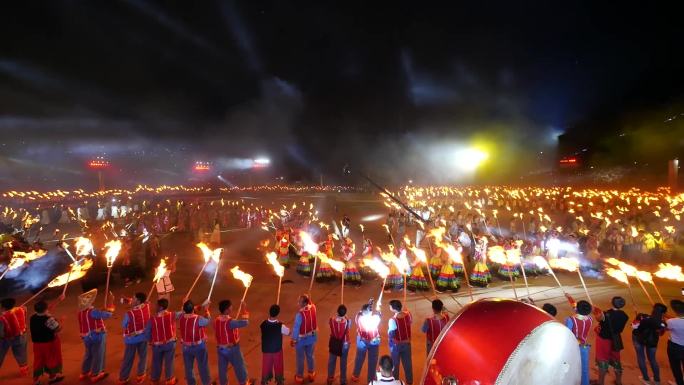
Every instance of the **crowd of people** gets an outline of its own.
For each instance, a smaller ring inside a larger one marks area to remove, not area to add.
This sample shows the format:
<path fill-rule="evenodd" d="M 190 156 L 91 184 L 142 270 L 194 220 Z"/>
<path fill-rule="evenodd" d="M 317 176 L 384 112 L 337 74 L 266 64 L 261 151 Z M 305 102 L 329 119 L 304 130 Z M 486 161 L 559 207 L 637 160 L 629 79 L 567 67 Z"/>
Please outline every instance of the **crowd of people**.
<path fill-rule="evenodd" d="M 125 299 L 128 308 L 124 311 L 121 323 L 125 348 L 118 376 L 119 384 L 147 382 L 148 349 L 152 353 L 149 379 L 152 384 L 172 385 L 177 383 L 174 370 L 176 344 L 181 345 L 185 382 L 191 385 L 198 383 L 193 374 L 196 367 L 202 385 L 216 384 L 211 379 L 208 363 L 207 329 L 214 329 L 216 344 L 218 384 L 228 384 L 227 375 L 230 366 L 240 385 L 250 382 L 240 345 L 240 330 L 250 324 L 246 303 L 241 303 L 234 319 L 232 302 L 228 299 L 219 301 L 216 316 L 212 319 L 209 301 L 196 307 L 191 300 L 185 300 L 180 311 L 169 311 L 169 299 L 159 298 L 154 305 L 147 301 L 146 293 L 136 293 L 134 297 Z M 387 328 L 387 339 L 391 354 L 392 372 L 383 371 L 382 378 L 376 378 L 381 340 L 381 312 L 372 302 L 364 304 L 354 317 L 348 316 L 346 307 L 343 303 L 327 321 L 329 354 L 326 383 L 330 385 L 339 377 L 339 384 L 359 383 L 363 365 L 367 364 L 367 372 L 363 382 L 398 380 L 401 367 L 407 384 L 413 384 L 411 345 L 414 338 L 411 332 L 413 317 L 398 300 L 391 300 L 388 307 L 391 314 Z M 61 382 L 63 365 L 59 332 L 66 326 L 49 312 L 63 297 L 50 304 L 42 299 L 34 304 L 34 311 L 29 320 L 26 307 L 17 306 L 14 298 L 2 299 L 0 319 L 0 366 L 4 363 L 5 356 L 11 350 L 22 376 L 28 376 L 27 339 L 29 335 L 33 344 L 33 380 L 38 385 L 46 374 L 49 384 Z M 295 383 L 314 382 L 317 371 L 313 353 L 320 336 L 317 308 L 308 295 L 301 295 L 297 301 L 297 312 L 291 329 L 278 319 L 281 306 L 272 304 L 268 311 L 269 317 L 260 323 L 262 359 L 261 383 L 284 384 L 283 336 L 288 337 L 295 352 Z M 83 342 L 84 350 L 79 379 L 95 383 L 107 377 L 106 364 L 107 324 L 115 312 L 113 296 L 106 301 L 105 308 L 99 309 L 94 306 L 97 288 L 80 295 L 77 327 Z M 426 315 L 421 327 L 428 351 L 449 319 L 440 300 L 432 300 L 433 313 Z M 356 329 L 356 356 L 348 379 L 347 360 L 352 340 L 350 336 L 353 325 Z M 380 357 L 381 370 L 388 366 Z"/>
<path fill-rule="evenodd" d="M 367 261 L 381 261 L 389 272 L 383 280 L 385 290 L 454 292 L 464 285 L 486 287 L 497 276 L 506 281 L 549 272 L 534 257 L 578 259 L 582 270 L 601 277 L 605 258 L 614 257 L 643 266 L 679 260 L 684 243 L 679 218 L 684 212 L 684 196 L 658 192 L 555 189 L 473 188 L 430 188 L 406 187 L 395 194 L 407 202 L 408 209 L 385 197 L 389 212 L 381 236 L 369 236 L 362 223 L 353 225 L 348 215 L 328 223 L 321 222 L 310 204 L 266 208 L 241 202 L 172 200 L 109 202 L 79 207 L 53 206 L 37 210 L 15 209 L 0 212 L 0 221 L 21 231 L 12 235 L 28 248 L 44 224 L 78 224 L 82 232 L 93 237 L 121 237 L 128 240 L 122 251 L 123 281 L 132 282 L 159 264 L 159 238 L 171 233 L 188 234 L 193 242 L 203 241 L 215 248 L 221 244 L 220 230 L 231 227 L 259 228 L 273 234 L 258 247 L 264 252 L 275 251 L 281 264 L 320 281 L 342 279 L 354 285 L 377 281 L 378 273 Z M 210 302 L 197 306 L 185 298 L 180 312 L 170 313 L 168 293 L 173 287 L 167 274 L 153 310 L 144 293 L 136 294 L 123 318 L 125 350 L 119 380 L 145 382 L 147 345 L 152 344 L 152 370 L 149 378 L 155 383 L 173 384 L 173 353 L 176 343 L 181 344 L 187 383 L 194 384 L 192 367 L 197 364 L 202 385 L 211 383 L 207 360 L 206 328 L 213 326 L 216 334 L 219 382 L 225 385 L 227 368 L 232 367 L 241 385 L 247 382 L 248 375 L 239 346 L 239 328 L 249 327 L 247 308 L 231 319 L 231 301 L 219 301 L 215 322 L 209 322 Z M 357 327 L 356 356 L 349 380 L 359 382 L 365 361 L 368 371 L 364 382 L 398 380 L 403 367 L 405 383 L 412 384 L 411 331 L 412 315 L 395 299 L 388 304 L 392 315 L 387 326 L 392 377 L 381 364 L 382 379 L 377 377 L 381 317 L 371 303 L 365 304 L 353 318 L 342 304 L 329 320 L 328 385 L 333 383 L 339 360 L 339 384 L 347 384 L 347 357 L 351 343 L 350 330 Z M 308 296 L 300 296 L 295 321 L 290 329 L 278 320 L 279 306 L 270 306 L 269 317 L 259 326 L 262 334 L 262 382 L 284 383 L 282 336 L 288 335 L 295 350 L 295 383 L 313 382 L 316 374 L 313 350 L 320 336 L 315 307 Z M 620 351 L 624 348 L 620 335 L 629 322 L 623 298 L 615 297 L 610 310 L 602 311 L 588 302 L 568 298 L 576 313 L 564 321 L 578 339 L 582 362 L 582 385 L 589 384 L 589 332 L 596 328 L 595 353 L 599 371 L 598 383 L 603 385 L 608 368 L 614 367 L 618 385 L 621 381 Z M 684 358 L 684 325 L 679 324 L 684 305 L 676 299 L 670 303 L 671 316 L 664 304 L 655 304 L 651 314 L 638 314 L 632 319 L 633 343 L 644 383 L 661 382 L 655 355 L 659 335 L 670 329 L 668 353 L 676 385 L 683 385 L 681 369 Z M 84 293 L 80 301 L 79 326 L 85 349 L 81 379 L 100 380 L 104 377 L 105 320 L 111 317 L 113 308 L 95 309 L 92 305 L 99 279 L 96 267 L 82 281 Z M 49 314 L 49 306 L 41 300 L 35 304 L 37 337 L 33 342 L 49 344 L 34 350 L 36 382 L 44 372 L 53 383 L 60 380 L 61 363 L 54 363 L 55 354 L 44 353 L 58 348 L 59 323 Z M 11 348 L 24 373 L 28 372 L 20 341 L 26 339 L 27 322 L 3 322 L 0 328 L 14 331 L 2 339 L 2 358 Z M 422 327 L 428 352 L 449 319 L 440 300 L 432 302 L 434 314 L 427 314 Z M 7 298 L 2 317 L 26 318 L 27 312 Z M 4 245 L 6 262 L 17 244 Z M 554 317 L 557 310 L 549 303 L 541 307 Z M 131 377 L 135 356 L 139 359 L 135 377 Z M 142 249 L 144 264 L 135 262 Z M 171 257 L 169 273 L 174 271 L 175 260 Z M 333 266 L 334 261 L 342 261 L 342 268 Z M 646 361 L 652 368 L 652 376 L 647 372 Z"/>

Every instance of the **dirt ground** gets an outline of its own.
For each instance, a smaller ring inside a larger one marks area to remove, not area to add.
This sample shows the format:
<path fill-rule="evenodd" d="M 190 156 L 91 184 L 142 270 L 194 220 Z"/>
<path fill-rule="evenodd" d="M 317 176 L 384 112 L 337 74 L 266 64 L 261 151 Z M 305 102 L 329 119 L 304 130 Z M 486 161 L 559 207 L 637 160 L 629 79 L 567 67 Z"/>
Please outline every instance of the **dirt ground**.
<path fill-rule="evenodd" d="M 228 269 L 236 264 L 255 277 L 246 301 L 251 314 L 251 324 L 241 331 L 241 348 L 246 361 L 250 378 L 259 379 L 261 367 L 259 324 L 266 318 L 269 306 L 275 302 L 278 281 L 256 248 L 259 241 L 268 237 L 267 233 L 261 230 L 232 229 L 222 234 L 222 243 L 226 249 L 212 301 L 212 313 L 217 314 L 216 304 L 222 299 L 230 299 L 238 303 L 244 289 L 230 275 Z M 366 222 L 359 222 L 364 217 L 386 213 L 386 209 L 375 196 L 354 194 L 284 194 L 278 195 L 247 197 L 264 201 L 288 204 L 305 199 L 315 203 L 323 220 L 340 219 L 344 213 L 352 218 L 352 237 L 360 245 L 359 223 L 365 223 L 366 234 L 377 243 L 385 238 L 381 225 L 384 219 Z M 61 335 L 66 384 L 77 384 L 83 346 L 77 332 L 76 315 L 76 301 L 81 285 L 75 284 L 69 287 L 67 299 L 53 313 L 63 320 L 64 329 Z M 162 239 L 163 254 L 174 252 L 179 256 L 178 271 L 171 276 L 177 290 L 172 297 L 171 310 L 179 309 L 181 298 L 202 266 L 200 254 L 186 236 L 173 236 Z M 315 354 L 317 376 L 316 383 L 325 383 L 327 359 L 327 324 L 322 321 L 333 314 L 339 302 L 340 282 L 314 283 L 312 298 L 318 307 L 320 335 Z M 419 383 L 426 357 L 424 336 L 419 330 L 423 320 L 430 312 L 429 292 L 424 294 L 408 294 L 407 307 L 414 315 L 412 350 L 415 382 Z M 108 321 L 106 369 L 111 375 L 102 384 L 117 384 L 119 367 L 123 355 L 123 342 L 120 323 L 126 307 L 118 304 L 114 319 Z M 286 271 L 282 286 L 280 319 L 291 326 L 297 308 L 296 297 L 308 289 L 309 279 L 297 274 L 294 267 Z M 552 303 L 559 309 L 558 320 L 562 322 L 572 311 L 551 277 L 530 278 L 530 293 L 537 305 Z M 626 288 L 611 279 L 586 278 L 594 304 L 607 309 L 612 296 L 621 295 L 629 300 Z M 379 297 L 380 281 L 365 281 L 362 287 L 345 287 L 345 301 L 350 313 L 354 314 L 371 297 Z M 623 359 L 625 370 L 623 384 L 641 384 L 634 350 L 631 341 L 631 331 L 628 326 L 623 335 L 624 344 Z M 0 380 L 5 385 L 30 384 L 30 378 L 19 378 L 16 363 L 9 353 L 0 369 Z M 510 282 L 496 280 L 488 289 L 473 289 L 474 299 L 492 297 L 514 297 Z M 450 312 L 455 313 L 470 300 L 464 288 L 455 295 L 441 294 L 441 298 Z M 578 299 L 584 298 L 584 293 L 576 274 L 560 273 L 559 277 L 568 292 Z M 117 298 L 122 295 L 130 296 L 137 291 L 147 292 L 151 286 L 149 280 L 126 288 L 115 282 L 111 288 Z M 672 378 L 665 351 L 665 337 L 661 341 L 657 355 L 661 368 L 662 384 Z M 294 366 L 294 350 L 288 343 L 284 346 L 286 383 L 293 384 Z M 666 301 L 681 297 L 680 284 L 658 281 L 660 290 Z M 211 376 L 217 379 L 216 343 L 210 327 L 208 344 Z M 208 292 L 211 276 L 205 275 L 198 284 L 192 296 L 196 302 L 201 302 Z M 639 287 L 633 288 L 640 311 L 647 312 L 651 307 Z M 182 357 L 178 346 L 174 369 L 180 383 L 184 383 Z M 383 340 L 380 354 L 389 354 L 385 327 L 390 312 L 385 308 L 383 312 Z M 384 294 L 383 303 L 387 304 L 390 299 L 402 299 L 402 292 Z M 519 295 L 527 295 L 521 279 L 515 284 Z M 352 345 L 349 356 L 348 371 L 351 371 L 355 349 Z M 483 334 L 482 343 L 496 343 Z M 237 382 L 231 370 L 228 378 L 232 384 Z M 502 320 L 502 327 L 516 321 Z M 598 376 L 595 368 L 591 371 L 593 380 Z M 29 362 L 32 363 L 31 346 L 29 342 Z M 95 301 L 98 306 L 102 304 L 102 295 Z M 25 299 L 29 295 L 21 294 L 19 300 Z M 610 374 L 607 383 L 614 383 Z M 58 291 L 47 295 L 57 296 Z"/>

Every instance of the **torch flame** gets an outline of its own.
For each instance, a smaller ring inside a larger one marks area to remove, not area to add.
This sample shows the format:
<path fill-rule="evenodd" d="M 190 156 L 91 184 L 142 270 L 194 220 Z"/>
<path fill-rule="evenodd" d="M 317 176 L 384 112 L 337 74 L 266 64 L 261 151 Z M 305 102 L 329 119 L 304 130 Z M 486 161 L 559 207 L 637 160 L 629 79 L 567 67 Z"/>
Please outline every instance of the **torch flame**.
<path fill-rule="evenodd" d="M 107 268 L 111 268 L 121 249 L 122 245 L 121 240 L 111 240 L 105 244 L 106 250 L 105 256 L 107 263 Z"/>
<path fill-rule="evenodd" d="M 165 274 L 167 270 L 166 265 L 166 261 L 165 259 L 161 259 L 159 266 L 157 267 L 155 271 L 155 275 L 153 279 L 153 282 L 158 282 Z"/>
<path fill-rule="evenodd" d="M 305 251 L 310 254 L 313 255 L 317 254 L 319 250 L 319 245 L 315 242 L 313 240 L 311 236 L 307 233 L 308 232 L 300 231 L 300 237 L 303 247 L 304 251 Z"/>
<path fill-rule="evenodd" d="M 277 256 L 275 252 L 270 252 L 266 254 L 266 256 L 269 264 L 273 266 L 275 273 L 278 277 L 283 277 L 284 273 L 284 268 L 278 261 L 278 260 Z"/>
<path fill-rule="evenodd" d="M 234 278 L 240 280 L 246 288 L 250 286 L 252 282 L 253 276 L 240 270 L 239 266 L 235 265 L 237 266 L 234 267 L 230 270 L 233 275 Z"/>
<path fill-rule="evenodd" d="M 71 271 L 58 276 L 53 279 L 47 286 L 51 288 L 65 285 L 66 283 L 82 278 L 93 265 L 93 259 L 87 258 L 73 264 L 72 265 Z"/>
<path fill-rule="evenodd" d="M 571 272 L 576 272 L 579 266 L 579 261 L 574 258 L 554 258 L 548 260 L 549 266 L 554 269 L 560 269 L 565 270 Z"/>
<path fill-rule="evenodd" d="M 651 273 L 650 272 L 642 271 L 637 271 L 636 276 L 640 281 L 645 282 L 653 283 L 653 277 Z"/>
<path fill-rule="evenodd" d="M 419 248 L 415 247 L 410 247 L 410 249 L 414 254 L 417 260 L 422 263 L 427 263 L 427 259 L 425 251 Z"/>
<path fill-rule="evenodd" d="M 196 246 L 201 249 L 206 264 L 210 259 L 214 261 L 214 262 L 218 264 L 221 254 L 223 250 L 222 248 L 218 248 L 213 250 L 211 250 L 205 243 L 201 242 L 196 245 Z"/>
<path fill-rule="evenodd" d="M 90 239 L 83 237 L 78 237 L 76 240 L 75 244 L 76 250 L 76 255 L 81 256 L 85 256 L 93 254 L 93 245 Z"/>
<path fill-rule="evenodd" d="M 617 269 L 611 268 L 607 268 L 606 270 L 606 274 L 614 278 L 623 283 L 628 284 L 629 284 L 627 276 L 623 271 Z"/>
<path fill-rule="evenodd" d="M 680 282 L 684 282 L 684 276 L 681 266 L 673 265 L 669 263 L 662 263 L 658 265 L 659 269 L 654 275 L 660 278 L 679 281 Z"/>
<path fill-rule="evenodd" d="M 370 267 L 374 271 L 378 274 L 379 277 L 385 279 L 389 274 L 389 269 L 380 259 L 376 258 L 370 259 L 364 259 L 363 262 L 364 266 Z"/>

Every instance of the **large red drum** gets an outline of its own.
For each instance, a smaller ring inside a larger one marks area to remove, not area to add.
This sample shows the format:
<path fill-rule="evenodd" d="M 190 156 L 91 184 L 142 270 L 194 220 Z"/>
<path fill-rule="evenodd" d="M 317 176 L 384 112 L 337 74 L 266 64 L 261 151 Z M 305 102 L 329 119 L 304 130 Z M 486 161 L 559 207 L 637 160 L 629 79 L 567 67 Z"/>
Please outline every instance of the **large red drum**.
<path fill-rule="evenodd" d="M 465 306 L 442 331 L 429 354 L 421 383 L 427 385 L 580 385 L 581 367 L 580 354 L 576 339 L 569 329 L 538 308 L 521 302 L 507 299 L 483 299 Z"/>

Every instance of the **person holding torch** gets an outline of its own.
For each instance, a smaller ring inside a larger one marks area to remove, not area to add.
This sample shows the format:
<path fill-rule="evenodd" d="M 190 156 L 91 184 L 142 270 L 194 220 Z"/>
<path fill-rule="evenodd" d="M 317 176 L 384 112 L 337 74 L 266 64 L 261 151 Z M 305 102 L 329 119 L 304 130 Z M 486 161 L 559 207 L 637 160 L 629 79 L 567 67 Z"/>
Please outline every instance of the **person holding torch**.
<path fill-rule="evenodd" d="M 85 380 L 89 378 L 91 382 L 97 382 L 107 377 L 108 373 L 104 371 L 105 360 L 106 330 L 104 320 L 111 318 L 114 310 L 114 302 L 110 295 L 109 301 L 105 300 L 106 310 L 101 310 L 94 308 L 93 304 L 97 295 L 97 288 L 79 295 L 79 311 L 77 315 L 80 335 L 83 341 L 85 349 L 79 380 Z"/>
<path fill-rule="evenodd" d="M 401 366 L 403 366 L 405 378 L 408 385 L 413 384 L 413 376 L 411 350 L 411 332 L 412 316 L 408 310 L 404 310 L 401 301 L 392 299 L 389 303 L 389 308 L 393 314 L 388 323 L 388 331 L 390 350 L 394 368 L 394 378 L 399 378 L 399 371 Z"/>
<path fill-rule="evenodd" d="M 131 308 L 125 314 L 122 322 L 125 350 L 119 377 L 119 383 L 124 384 L 128 383 L 136 354 L 138 355 L 138 365 L 136 375 L 136 383 L 140 384 L 144 382 L 146 374 L 148 337 L 145 331 L 145 327 L 150 318 L 150 308 L 146 294 L 138 291 L 130 301 Z"/>
<path fill-rule="evenodd" d="M 368 355 L 367 374 L 367 384 L 374 380 L 376 376 L 375 372 L 378 362 L 380 340 L 379 327 L 381 320 L 381 313 L 378 311 L 373 311 L 373 302 L 371 298 L 370 302 L 363 305 L 361 311 L 358 312 L 355 318 L 355 322 L 357 329 L 357 347 L 353 371 L 351 378 L 353 382 L 359 382 L 359 376 L 367 354 Z"/>
<path fill-rule="evenodd" d="M 27 376 L 29 372 L 27 357 L 26 321 L 27 319 L 27 312 L 25 306 L 16 306 L 16 300 L 13 298 L 4 298 L 0 303 L 2 310 L 0 314 L 0 365 L 1 367 L 7 352 L 11 349 L 15 359 L 19 367 L 20 376 Z"/>
<path fill-rule="evenodd" d="M 209 324 L 209 302 L 205 301 L 201 306 L 195 307 L 192 301 L 188 300 L 183 304 L 182 311 L 176 312 L 176 317 L 179 321 L 179 329 L 182 346 L 182 350 L 185 374 L 185 378 L 188 385 L 197 385 L 193 372 L 194 363 L 196 360 L 202 385 L 210 385 L 211 382 L 208 363 L 208 354 L 206 344 L 206 328 Z M 196 314 L 203 311 L 204 315 Z"/>
<path fill-rule="evenodd" d="M 304 380 L 303 374 L 304 368 L 304 359 L 306 358 L 308 370 L 307 378 L 312 383 L 315 379 L 314 348 L 317 341 L 317 335 L 318 331 L 317 326 L 316 307 L 311 301 L 310 296 L 303 294 L 298 299 L 298 303 L 299 309 L 295 317 L 293 328 L 291 335 L 291 346 L 295 347 L 296 355 L 296 364 L 295 383 L 302 384 Z"/>
<path fill-rule="evenodd" d="M 239 329 L 249 326 L 249 314 L 244 303 L 240 308 L 242 313 L 237 315 L 237 319 L 232 319 L 230 315 L 232 311 L 232 304 L 230 300 L 221 300 L 218 305 L 220 314 L 214 321 L 214 328 L 216 333 L 219 379 L 220 385 L 228 385 L 227 373 L 229 364 L 232 366 L 239 385 L 243 385 L 247 384 L 247 372 L 243 356 L 239 344 L 240 340 Z"/>

